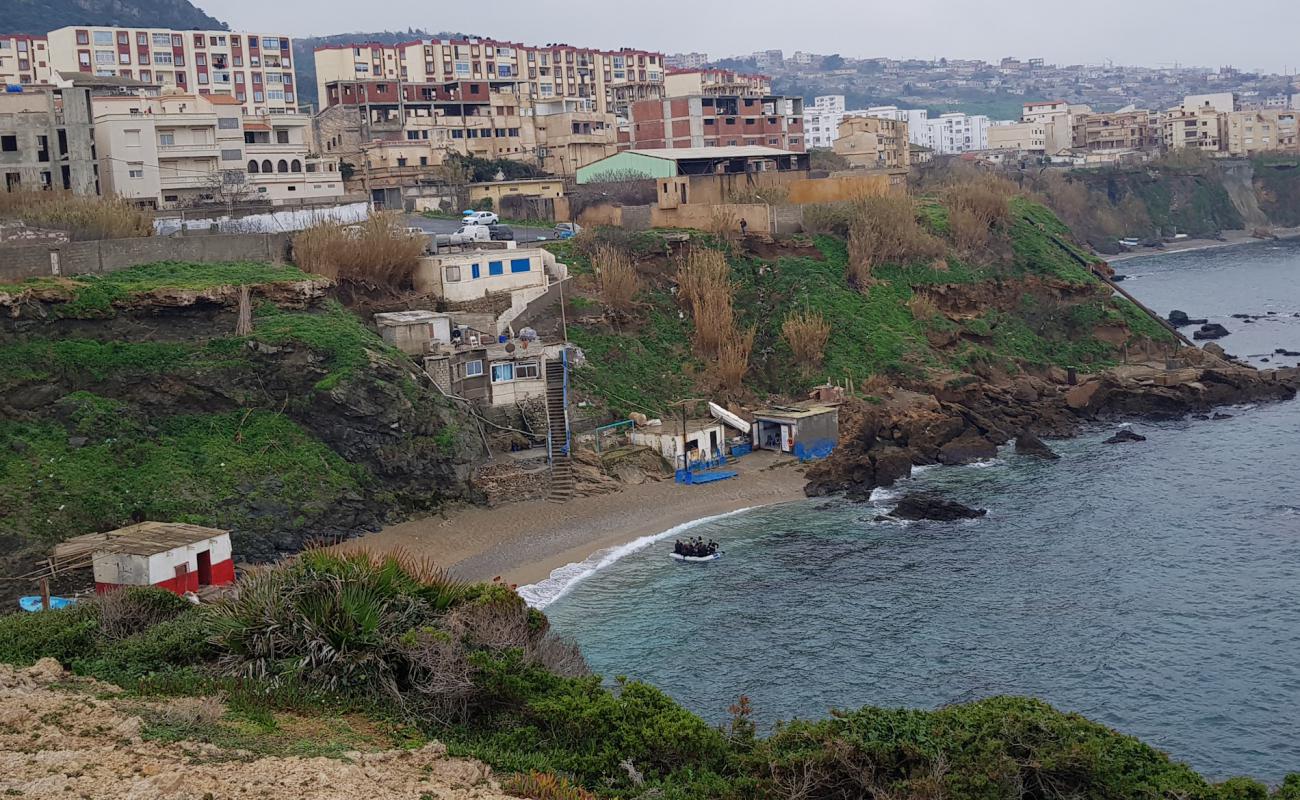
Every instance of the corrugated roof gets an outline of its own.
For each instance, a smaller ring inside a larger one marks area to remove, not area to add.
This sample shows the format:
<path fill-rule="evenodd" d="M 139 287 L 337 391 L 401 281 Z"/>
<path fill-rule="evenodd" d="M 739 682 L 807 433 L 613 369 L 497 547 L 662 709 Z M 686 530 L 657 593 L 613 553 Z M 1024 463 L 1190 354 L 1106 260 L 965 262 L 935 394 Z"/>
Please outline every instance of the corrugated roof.
<path fill-rule="evenodd" d="M 217 537 L 227 535 L 228 531 L 183 523 L 169 523 L 148 521 L 107 532 L 87 534 L 69 539 L 55 546 L 51 555 L 57 560 L 64 560 L 97 553 L 122 553 L 140 555 L 152 555 Z"/>
<path fill-rule="evenodd" d="M 700 159 L 755 158 L 770 158 L 801 155 L 792 151 L 756 145 L 746 146 L 727 146 L 688 148 L 633 149 L 626 152 L 673 161 Z"/>

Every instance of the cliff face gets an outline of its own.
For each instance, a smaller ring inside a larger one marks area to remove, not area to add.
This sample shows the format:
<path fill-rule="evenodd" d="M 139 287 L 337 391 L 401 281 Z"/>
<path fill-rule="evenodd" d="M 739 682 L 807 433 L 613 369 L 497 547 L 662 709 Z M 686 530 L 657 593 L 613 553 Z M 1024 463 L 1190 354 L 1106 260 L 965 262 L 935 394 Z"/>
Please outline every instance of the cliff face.
<path fill-rule="evenodd" d="M 43 35 L 51 30 L 70 25 L 95 25 L 204 30 L 225 30 L 227 26 L 186 0 L 39 0 L 0 0 L 0 33 L 22 33 Z"/>
<path fill-rule="evenodd" d="M 0 288 L 0 434 L 0 538 L 12 573 L 61 538 L 147 519 L 181 520 L 231 529 L 238 559 L 263 560 L 300 549 L 305 539 L 341 535 L 376 526 L 389 515 L 430 508 L 469 494 L 465 481 L 470 464 L 481 455 L 478 434 L 465 418 L 420 381 L 415 365 L 363 326 L 358 318 L 326 297 L 328 284 L 285 268 L 288 278 L 252 285 L 253 334 L 234 336 L 240 292 L 232 284 L 187 280 L 193 269 L 179 264 L 169 277 L 133 282 L 132 270 L 100 278 Z M 220 281 L 265 279 L 237 266 Z"/>

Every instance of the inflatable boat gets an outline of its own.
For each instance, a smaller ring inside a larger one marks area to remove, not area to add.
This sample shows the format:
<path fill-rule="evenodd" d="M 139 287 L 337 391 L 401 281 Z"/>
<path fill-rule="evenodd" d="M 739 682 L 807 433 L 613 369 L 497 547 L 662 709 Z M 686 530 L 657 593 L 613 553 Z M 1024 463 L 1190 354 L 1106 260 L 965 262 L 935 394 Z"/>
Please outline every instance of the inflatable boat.
<path fill-rule="evenodd" d="M 722 557 L 723 553 L 719 551 L 706 556 L 690 556 L 677 553 L 670 553 L 671 557 L 676 560 L 686 562 L 706 562 L 716 560 Z"/>

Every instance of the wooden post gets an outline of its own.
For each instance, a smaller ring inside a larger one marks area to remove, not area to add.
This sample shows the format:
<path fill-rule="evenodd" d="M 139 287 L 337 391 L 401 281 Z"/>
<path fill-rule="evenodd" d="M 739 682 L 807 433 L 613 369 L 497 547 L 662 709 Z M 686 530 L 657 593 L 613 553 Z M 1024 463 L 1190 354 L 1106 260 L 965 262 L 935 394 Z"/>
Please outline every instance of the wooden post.
<path fill-rule="evenodd" d="M 48 577 L 40 577 L 40 584 L 41 605 L 43 610 L 49 610 L 51 606 L 51 598 L 50 594 L 49 581 Z"/>

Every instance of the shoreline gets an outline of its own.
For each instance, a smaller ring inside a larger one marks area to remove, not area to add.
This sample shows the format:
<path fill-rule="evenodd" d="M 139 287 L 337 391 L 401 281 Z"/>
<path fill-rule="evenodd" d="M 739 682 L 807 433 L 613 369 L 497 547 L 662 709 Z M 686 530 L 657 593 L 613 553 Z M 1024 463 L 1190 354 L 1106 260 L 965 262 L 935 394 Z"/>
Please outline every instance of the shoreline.
<path fill-rule="evenodd" d="M 1224 231 L 1225 240 L 1209 239 L 1188 239 L 1167 243 L 1164 249 L 1145 248 L 1137 252 L 1126 252 L 1111 256 L 1097 254 L 1109 263 L 1113 264 L 1140 258 L 1177 253 L 1219 248 L 1271 241 L 1254 237 L 1249 231 L 1244 230 Z M 1300 227 L 1295 228 L 1280 228 L 1272 230 L 1274 237 L 1279 240 L 1300 238 Z"/>
<path fill-rule="evenodd" d="M 403 550 L 419 557 L 428 557 L 460 579 L 484 582 L 499 577 L 506 583 L 522 586 L 540 583 L 566 567 L 581 564 L 598 554 L 713 517 L 804 499 L 805 466 L 790 457 L 759 450 L 738 460 L 734 467 L 739 473 L 736 478 L 703 485 L 680 485 L 669 479 L 629 486 L 613 493 L 575 498 L 561 504 L 536 499 L 485 507 L 465 506 L 441 515 L 398 523 L 343 544 L 377 550 Z"/>

